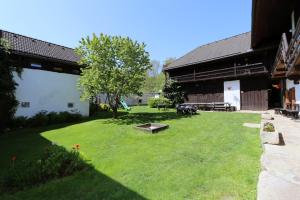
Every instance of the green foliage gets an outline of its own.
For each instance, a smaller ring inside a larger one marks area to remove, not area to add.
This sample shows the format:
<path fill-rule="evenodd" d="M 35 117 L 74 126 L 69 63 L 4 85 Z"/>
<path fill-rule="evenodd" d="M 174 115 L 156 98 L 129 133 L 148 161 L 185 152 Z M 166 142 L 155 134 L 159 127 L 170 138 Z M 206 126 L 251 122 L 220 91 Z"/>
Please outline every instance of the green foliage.
<path fill-rule="evenodd" d="M 64 148 L 56 145 L 52 145 L 45 150 L 41 158 L 37 160 L 33 161 L 21 161 L 16 157 L 12 158 L 12 164 L 5 175 L 1 183 L 0 187 L 0 191 L 5 192 L 13 192 L 44 183 L 50 180 L 67 176 L 71 175 L 77 171 L 80 171 L 91 166 L 87 165 L 80 155 L 79 150 L 79 146 L 73 147 L 73 149 L 69 152 Z"/>
<path fill-rule="evenodd" d="M 0 111 L 1 109 L 0 116 L 0 132 L 4 130 L 9 124 L 13 118 L 18 104 L 18 102 L 15 97 L 15 92 L 17 84 L 16 83 L 13 78 L 13 71 L 15 71 L 15 67 L 14 69 L 13 64 L 9 59 L 9 51 L 8 49 L 9 45 L 7 41 L 0 38 Z"/>
<path fill-rule="evenodd" d="M 101 103 L 99 104 L 95 103 L 91 103 L 90 106 L 90 114 L 91 116 L 95 115 L 100 112 L 110 112 L 111 110 L 110 106 L 108 105 L 110 104 Z"/>
<path fill-rule="evenodd" d="M 109 112 L 111 110 L 109 105 L 108 104 L 100 103 L 99 108 L 100 106 L 100 111 L 104 111 Z"/>
<path fill-rule="evenodd" d="M 264 123 L 263 131 L 270 132 L 275 132 L 275 128 L 273 124 L 269 122 L 265 122 L 267 123 Z"/>
<path fill-rule="evenodd" d="M 181 86 L 176 82 L 169 79 L 170 80 L 167 80 L 165 84 L 163 89 L 163 93 L 164 97 L 165 97 L 171 100 L 173 106 L 175 106 L 177 104 L 183 103 L 184 101 L 184 93 Z"/>
<path fill-rule="evenodd" d="M 49 113 L 45 111 L 42 111 L 30 118 L 24 117 L 16 117 L 12 120 L 11 125 L 12 128 L 29 127 L 37 127 L 55 124 L 63 123 L 67 123 L 74 122 L 82 120 L 83 117 L 78 113 L 60 112 L 59 113 L 55 112 L 51 112 Z"/>
<path fill-rule="evenodd" d="M 172 106 L 172 102 L 168 99 L 163 97 L 158 97 L 160 98 L 149 98 L 148 101 L 148 106 L 151 108 L 155 108 L 159 106 L 157 105 L 165 105 L 165 107 L 170 107 Z"/>
<path fill-rule="evenodd" d="M 82 93 L 82 99 L 89 100 L 101 93 L 103 93 L 107 95 L 109 105 L 113 111 L 114 117 L 116 117 L 118 105 L 121 97 L 130 95 L 131 94 L 139 94 L 144 81 L 146 71 L 151 68 L 148 52 L 145 51 L 145 43 L 141 44 L 127 37 L 109 36 L 101 33 L 99 37 L 93 34 L 92 38 L 88 37 L 81 39 L 79 47 L 75 49 L 81 59 L 79 63 L 85 67 L 82 70 L 81 76 L 78 83 L 79 88 Z"/>
<path fill-rule="evenodd" d="M 158 75 L 154 76 L 149 76 L 147 75 L 143 86 L 142 91 L 146 93 L 160 92 L 163 88 L 165 78 L 163 73 L 159 73 Z"/>

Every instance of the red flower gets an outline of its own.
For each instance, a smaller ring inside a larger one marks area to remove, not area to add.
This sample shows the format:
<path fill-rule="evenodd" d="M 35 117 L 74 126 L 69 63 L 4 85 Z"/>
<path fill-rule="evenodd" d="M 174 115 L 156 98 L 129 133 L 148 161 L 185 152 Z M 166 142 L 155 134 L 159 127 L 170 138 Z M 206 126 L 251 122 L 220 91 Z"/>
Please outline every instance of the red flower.
<path fill-rule="evenodd" d="M 14 155 L 11 157 L 12 161 L 15 161 L 16 160 L 16 156 Z"/>

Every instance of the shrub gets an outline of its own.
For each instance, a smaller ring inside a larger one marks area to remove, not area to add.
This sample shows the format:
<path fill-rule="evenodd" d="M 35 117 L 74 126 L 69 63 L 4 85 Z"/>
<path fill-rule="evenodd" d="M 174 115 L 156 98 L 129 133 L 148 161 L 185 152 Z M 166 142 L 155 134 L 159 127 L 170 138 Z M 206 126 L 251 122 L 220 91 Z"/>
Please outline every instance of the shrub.
<path fill-rule="evenodd" d="M 44 126 L 48 124 L 49 121 L 47 120 L 49 119 L 47 115 L 47 111 L 41 111 L 32 117 L 28 119 L 28 122 L 29 126 L 34 127 L 40 126 Z"/>
<path fill-rule="evenodd" d="M 78 113 L 61 112 L 57 113 L 58 112 L 53 112 L 47 113 L 46 111 L 42 111 L 30 118 L 24 117 L 15 117 L 11 125 L 12 128 L 31 127 L 36 127 L 49 125 L 53 124 L 74 122 L 78 121 L 82 119 L 82 116 Z"/>
<path fill-rule="evenodd" d="M 18 116 L 20 117 L 14 117 L 9 126 L 11 127 L 20 128 L 26 127 L 28 118 L 23 116 Z"/>
<path fill-rule="evenodd" d="M 148 99 L 148 103 L 149 107 L 154 108 L 158 106 L 160 104 L 167 106 L 165 107 L 170 107 L 172 106 L 172 102 L 168 99 L 163 97 L 158 97 L 160 98 L 150 98 Z"/>
<path fill-rule="evenodd" d="M 100 111 L 106 111 L 107 112 L 111 110 L 110 106 L 108 104 L 104 104 L 102 103 L 98 106 L 100 107 Z"/>
<path fill-rule="evenodd" d="M 267 123 L 264 123 L 264 126 L 263 131 L 270 132 L 275 132 L 275 128 L 273 124 L 269 122 L 265 122 Z"/>
<path fill-rule="evenodd" d="M 164 86 L 163 89 L 163 93 L 164 97 L 170 99 L 172 103 L 172 105 L 174 108 L 176 104 L 180 104 L 184 102 L 184 99 L 185 95 L 183 90 L 181 86 L 181 85 L 174 81 L 169 79 L 169 80 L 166 81 Z"/>
<path fill-rule="evenodd" d="M 5 175 L 1 184 L 1 192 L 14 192 L 29 187 L 47 182 L 47 181 L 71 175 L 78 171 L 79 171 L 92 167 L 85 162 L 79 152 L 79 146 L 73 147 L 73 149 L 69 152 L 64 148 L 56 145 L 52 145 L 45 150 L 41 158 L 35 161 L 19 161 L 15 159 L 17 158 L 12 159 L 12 165 Z"/>
<path fill-rule="evenodd" d="M 90 102 L 89 110 L 90 116 L 92 116 L 96 114 L 100 109 L 98 105 L 98 104 L 92 102 L 91 104 Z"/>

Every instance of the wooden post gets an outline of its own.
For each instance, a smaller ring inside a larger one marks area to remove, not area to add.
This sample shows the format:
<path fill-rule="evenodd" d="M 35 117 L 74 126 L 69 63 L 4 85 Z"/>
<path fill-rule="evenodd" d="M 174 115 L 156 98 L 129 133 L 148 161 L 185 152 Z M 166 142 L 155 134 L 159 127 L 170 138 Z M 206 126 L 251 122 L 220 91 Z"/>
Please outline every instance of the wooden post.
<path fill-rule="evenodd" d="M 234 59 L 234 75 L 236 78 L 236 59 Z"/>
<path fill-rule="evenodd" d="M 195 80 L 195 66 L 194 68 L 194 82 Z"/>

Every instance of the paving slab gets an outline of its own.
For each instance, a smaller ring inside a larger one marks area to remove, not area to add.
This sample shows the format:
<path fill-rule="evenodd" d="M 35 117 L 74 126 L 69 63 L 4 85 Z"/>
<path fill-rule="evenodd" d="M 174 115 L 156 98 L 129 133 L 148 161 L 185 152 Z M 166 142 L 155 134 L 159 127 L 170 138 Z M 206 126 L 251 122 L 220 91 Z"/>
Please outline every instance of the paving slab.
<path fill-rule="evenodd" d="M 262 170 L 259 177 L 257 192 L 257 199 L 262 200 L 286 200 L 300 199 L 300 121 L 291 119 L 280 115 L 275 115 L 271 113 L 272 117 L 275 119 L 271 121 L 274 125 L 277 130 L 282 134 L 285 145 L 277 145 L 263 144 L 264 151 L 261 160 L 261 164 Z M 267 121 L 266 119 L 262 118 L 262 122 Z"/>
<path fill-rule="evenodd" d="M 261 126 L 261 124 L 253 123 L 244 123 L 243 126 L 250 128 L 260 128 Z"/>

